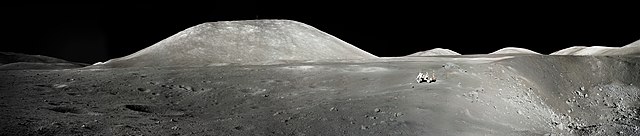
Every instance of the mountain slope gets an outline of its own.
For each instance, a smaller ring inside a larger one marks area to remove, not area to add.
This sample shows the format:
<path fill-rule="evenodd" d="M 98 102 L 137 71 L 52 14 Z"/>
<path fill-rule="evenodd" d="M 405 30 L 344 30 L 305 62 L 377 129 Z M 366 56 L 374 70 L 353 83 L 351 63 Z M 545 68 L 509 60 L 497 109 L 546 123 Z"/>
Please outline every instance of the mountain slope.
<path fill-rule="evenodd" d="M 352 59 L 369 59 L 377 57 L 339 39 L 321 31 L 311 26 L 298 22 L 289 20 L 249 20 L 245 21 L 228 21 L 204 23 L 184 30 L 149 47 L 127 56 L 110 60 L 104 63 L 99 63 L 96 65 L 111 67 L 145 67 L 168 66 L 200 66 L 215 65 L 238 64 L 263 64 L 276 63 L 280 61 L 295 60 Z"/>

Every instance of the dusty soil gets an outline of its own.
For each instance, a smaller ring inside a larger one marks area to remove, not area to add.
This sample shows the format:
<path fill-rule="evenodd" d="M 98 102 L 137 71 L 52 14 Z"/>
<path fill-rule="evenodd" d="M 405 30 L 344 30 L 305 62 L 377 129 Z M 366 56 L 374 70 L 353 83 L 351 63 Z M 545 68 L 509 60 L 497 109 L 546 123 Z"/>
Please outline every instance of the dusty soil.
<path fill-rule="evenodd" d="M 9 70 L 0 72 L 0 121 L 1 135 L 640 135 L 639 111 L 640 57 L 589 57 L 528 55 L 507 57 L 490 56 L 390 58 L 358 62 L 314 62 L 268 65 L 238 66 L 122 68 L 104 69 L 85 68 L 60 70 Z M 437 81 L 433 83 L 415 83 L 417 72 L 437 72 Z"/>

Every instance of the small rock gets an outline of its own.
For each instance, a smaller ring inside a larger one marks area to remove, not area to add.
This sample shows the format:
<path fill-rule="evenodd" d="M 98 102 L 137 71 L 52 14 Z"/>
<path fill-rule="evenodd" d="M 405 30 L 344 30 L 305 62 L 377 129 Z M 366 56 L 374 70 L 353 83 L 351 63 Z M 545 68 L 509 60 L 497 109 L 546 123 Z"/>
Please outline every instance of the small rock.
<path fill-rule="evenodd" d="M 178 130 L 179 129 L 178 126 L 174 126 L 170 128 L 173 130 Z"/>
<path fill-rule="evenodd" d="M 68 85 L 64 84 L 54 84 L 53 87 L 56 88 L 61 88 L 68 87 Z"/>
<path fill-rule="evenodd" d="M 397 113 L 395 113 L 394 116 L 397 117 L 404 115 L 403 114 L 399 112 Z"/>
<path fill-rule="evenodd" d="M 368 129 L 368 126 L 361 125 L 361 129 L 364 130 Z"/>
<path fill-rule="evenodd" d="M 137 88 L 138 91 L 145 92 L 150 92 L 151 90 L 150 89 L 142 88 Z"/>
<path fill-rule="evenodd" d="M 189 86 L 181 85 L 178 86 L 178 87 L 188 91 L 193 91 L 193 88 Z"/>
<path fill-rule="evenodd" d="M 291 117 L 289 117 L 285 119 L 280 122 L 286 122 L 284 123 L 288 122 L 294 118 Z"/>
<path fill-rule="evenodd" d="M 278 111 L 274 113 L 273 116 L 275 116 L 283 113 L 283 111 Z"/>
<path fill-rule="evenodd" d="M 382 111 L 378 108 L 375 108 L 374 111 L 376 112 L 380 112 Z"/>
<path fill-rule="evenodd" d="M 237 126 L 233 128 L 236 130 L 244 130 L 244 127 L 240 126 Z"/>
<path fill-rule="evenodd" d="M 336 111 L 338 110 L 334 107 L 332 107 L 331 106 L 330 111 Z"/>

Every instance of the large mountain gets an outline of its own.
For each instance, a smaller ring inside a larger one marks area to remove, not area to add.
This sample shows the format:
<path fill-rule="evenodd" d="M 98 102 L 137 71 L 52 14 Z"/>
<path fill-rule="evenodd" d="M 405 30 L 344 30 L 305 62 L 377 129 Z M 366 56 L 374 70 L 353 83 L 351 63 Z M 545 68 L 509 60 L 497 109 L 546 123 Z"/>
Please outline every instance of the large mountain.
<path fill-rule="evenodd" d="M 137 52 L 121 58 L 112 59 L 104 63 L 97 63 L 96 66 L 117 67 L 146 67 L 169 66 L 201 66 L 235 64 L 267 64 L 290 60 L 315 60 L 338 59 L 369 59 L 377 57 L 335 37 L 303 23 L 289 20 L 248 20 L 244 21 L 232 21 L 212 22 L 200 24 L 184 30 L 153 45 Z"/>

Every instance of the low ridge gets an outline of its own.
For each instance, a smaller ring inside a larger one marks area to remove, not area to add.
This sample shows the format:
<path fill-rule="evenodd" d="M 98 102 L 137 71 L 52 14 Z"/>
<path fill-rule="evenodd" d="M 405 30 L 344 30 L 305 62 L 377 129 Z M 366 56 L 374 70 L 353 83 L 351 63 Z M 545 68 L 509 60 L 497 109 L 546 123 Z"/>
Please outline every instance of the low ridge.
<path fill-rule="evenodd" d="M 454 51 L 448 49 L 438 48 L 434 48 L 434 49 L 418 52 L 408 55 L 406 56 L 443 56 L 458 55 L 462 55 Z"/>
<path fill-rule="evenodd" d="M 488 54 L 501 54 L 505 55 L 524 54 L 530 54 L 539 55 L 541 54 L 536 52 L 528 49 L 513 47 L 506 47 L 493 52 Z"/>

